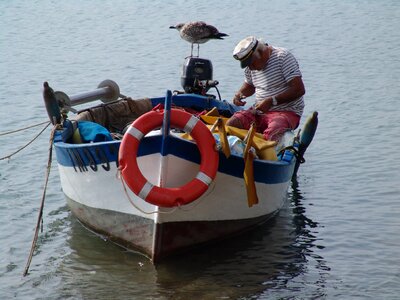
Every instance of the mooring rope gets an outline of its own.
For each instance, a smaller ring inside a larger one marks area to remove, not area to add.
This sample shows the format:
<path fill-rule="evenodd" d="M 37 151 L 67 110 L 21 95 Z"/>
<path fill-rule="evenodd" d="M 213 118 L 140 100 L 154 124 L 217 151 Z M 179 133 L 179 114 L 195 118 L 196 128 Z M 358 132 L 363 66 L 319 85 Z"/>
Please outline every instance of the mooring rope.
<path fill-rule="evenodd" d="M 59 127 L 61 125 L 57 125 L 55 126 L 54 126 L 51 132 L 49 144 L 49 153 L 47 166 L 47 170 L 45 180 L 45 184 L 43 190 L 40 209 L 39 208 L 39 213 L 36 226 L 34 237 L 33 239 L 29 257 L 24 271 L 23 276 L 27 276 L 28 272 L 30 266 L 34 251 L 36 247 L 36 243 L 38 238 L 39 229 L 42 221 L 44 204 L 46 194 L 47 186 L 51 168 L 52 156 L 52 150 L 55 132 Z M 46 127 L 47 128 L 48 124 Z"/>
<path fill-rule="evenodd" d="M 44 121 L 46 122 L 42 122 L 37 124 L 31 125 L 18 129 L 6 132 L 0 133 L 0 136 L 6 135 L 14 133 L 25 130 L 35 127 L 45 124 L 49 123 L 49 121 Z"/>
<path fill-rule="evenodd" d="M 1 134 L 2 135 L 13 133 L 23 130 L 33 127 L 45 124 L 47 123 L 47 124 L 33 139 L 23 146 L 14 152 L 10 154 L 0 158 L 0 160 L 9 159 L 14 155 L 18 153 L 28 146 L 40 136 L 44 131 L 51 123 L 50 121 L 46 121 L 46 122 L 41 123 L 28 127 L 8 132 Z"/>

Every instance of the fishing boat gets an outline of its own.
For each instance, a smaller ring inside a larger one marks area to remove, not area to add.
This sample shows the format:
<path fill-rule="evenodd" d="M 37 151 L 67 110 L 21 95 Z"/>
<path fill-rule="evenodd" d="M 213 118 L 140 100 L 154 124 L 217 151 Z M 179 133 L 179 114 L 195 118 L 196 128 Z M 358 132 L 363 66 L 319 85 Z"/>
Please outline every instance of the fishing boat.
<path fill-rule="evenodd" d="M 254 129 L 247 131 L 226 126 L 225 121 L 239 108 L 221 99 L 218 89 L 218 81 L 212 79 L 212 62 L 198 57 L 187 57 L 184 62 L 181 80 L 183 91 L 168 91 L 160 97 L 137 99 L 132 99 L 121 94 L 119 87 L 113 80 L 102 81 L 95 90 L 70 96 L 63 92 L 53 90 L 46 81 L 43 92 L 44 100 L 49 117 L 55 128 L 53 141 L 62 189 L 69 207 L 75 217 L 86 227 L 105 238 L 127 249 L 136 251 L 148 257 L 154 263 L 158 263 L 172 255 L 177 255 L 192 248 L 235 236 L 267 221 L 279 211 L 286 199 L 289 185 L 303 159 L 304 153 L 313 138 L 317 125 L 317 112 L 311 115 L 300 132 L 287 132 L 279 143 L 264 140 Z M 77 111 L 76 106 L 99 100 L 92 106 Z M 216 90 L 217 96 L 211 93 L 212 88 Z"/>

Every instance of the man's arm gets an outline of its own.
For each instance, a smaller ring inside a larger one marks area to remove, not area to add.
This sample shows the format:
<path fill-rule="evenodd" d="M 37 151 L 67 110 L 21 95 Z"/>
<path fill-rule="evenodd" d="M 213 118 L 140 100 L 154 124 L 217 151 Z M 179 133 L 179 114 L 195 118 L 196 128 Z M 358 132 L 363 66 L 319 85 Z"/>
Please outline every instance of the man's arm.
<path fill-rule="evenodd" d="M 244 82 L 240 89 L 238 91 L 235 95 L 232 101 L 233 103 L 234 104 L 238 106 L 244 106 L 246 103 L 247 102 L 242 100 L 254 94 L 255 90 L 255 87 L 245 82 Z"/>

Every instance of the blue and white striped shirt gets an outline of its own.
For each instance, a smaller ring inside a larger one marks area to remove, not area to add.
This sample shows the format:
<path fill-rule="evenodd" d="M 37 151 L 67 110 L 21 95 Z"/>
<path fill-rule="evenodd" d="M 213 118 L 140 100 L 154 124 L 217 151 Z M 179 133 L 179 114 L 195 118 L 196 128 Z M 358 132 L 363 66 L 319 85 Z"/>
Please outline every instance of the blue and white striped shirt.
<path fill-rule="evenodd" d="M 247 66 L 245 69 L 245 82 L 255 87 L 255 91 L 256 101 L 260 101 L 281 93 L 288 89 L 288 82 L 295 77 L 302 76 L 298 63 L 294 56 L 285 48 L 272 47 L 272 51 L 266 66 L 261 71 L 251 70 Z M 303 96 L 291 102 L 271 107 L 270 111 L 292 111 L 301 116 L 304 109 L 304 103 Z"/>

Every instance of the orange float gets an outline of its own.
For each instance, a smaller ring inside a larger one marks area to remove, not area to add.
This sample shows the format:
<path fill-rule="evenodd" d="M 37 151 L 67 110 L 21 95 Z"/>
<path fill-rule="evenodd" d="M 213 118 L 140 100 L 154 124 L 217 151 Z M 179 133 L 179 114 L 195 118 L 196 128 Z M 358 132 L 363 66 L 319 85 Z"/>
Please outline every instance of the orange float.
<path fill-rule="evenodd" d="M 163 111 L 151 111 L 141 116 L 133 122 L 125 134 L 122 140 L 119 152 L 119 166 L 124 180 L 132 191 L 139 197 L 152 204 L 163 207 L 171 207 L 183 205 L 190 203 L 199 198 L 206 191 L 216 175 L 218 169 L 219 155 L 215 147 L 215 139 L 205 124 L 193 115 L 178 109 L 171 109 L 170 120 L 171 127 L 181 129 L 192 136 L 195 141 L 201 156 L 201 160 L 200 169 L 196 177 L 186 184 L 180 187 L 160 187 L 152 184 L 144 177 L 139 168 L 137 160 L 137 155 L 140 143 L 143 137 L 148 133 L 153 130 L 161 127 L 163 122 Z"/>

